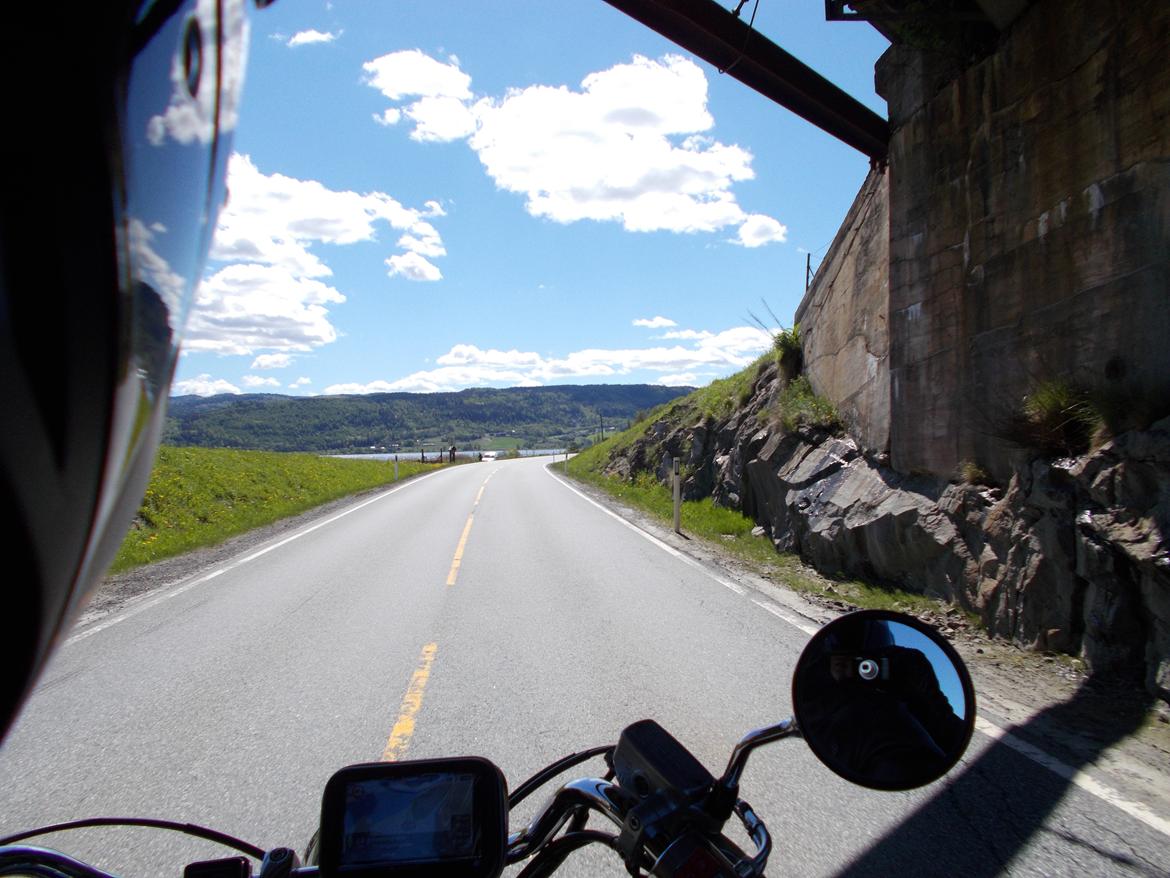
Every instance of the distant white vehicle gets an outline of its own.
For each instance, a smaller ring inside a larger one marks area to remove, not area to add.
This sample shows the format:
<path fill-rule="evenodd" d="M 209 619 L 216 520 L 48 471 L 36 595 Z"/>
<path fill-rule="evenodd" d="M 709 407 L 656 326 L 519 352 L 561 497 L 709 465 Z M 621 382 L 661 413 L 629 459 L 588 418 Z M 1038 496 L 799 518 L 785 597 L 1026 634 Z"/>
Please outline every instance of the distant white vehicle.
<path fill-rule="evenodd" d="M 482 461 L 493 461 L 497 460 L 498 454 L 496 451 L 483 451 L 482 454 Z"/>

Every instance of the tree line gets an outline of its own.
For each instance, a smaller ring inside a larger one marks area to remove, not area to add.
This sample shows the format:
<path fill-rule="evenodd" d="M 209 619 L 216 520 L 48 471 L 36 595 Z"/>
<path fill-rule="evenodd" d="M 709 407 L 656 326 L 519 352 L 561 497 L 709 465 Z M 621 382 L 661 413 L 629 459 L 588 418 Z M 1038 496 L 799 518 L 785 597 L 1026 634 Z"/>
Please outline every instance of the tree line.
<path fill-rule="evenodd" d="M 341 396 L 296 397 L 273 394 L 220 395 L 209 397 L 185 396 L 171 398 L 164 440 L 167 444 L 286 451 L 347 452 L 375 449 L 391 451 L 437 444 L 452 444 L 465 448 L 488 445 L 503 438 L 525 447 L 562 447 L 597 434 L 603 422 L 607 428 L 624 427 L 639 411 L 649 409 L 689 392 L 692 388 L 643 385 L 566 385 L 504 389 L 478 388 L 446 393 L 393 393 Z"/>

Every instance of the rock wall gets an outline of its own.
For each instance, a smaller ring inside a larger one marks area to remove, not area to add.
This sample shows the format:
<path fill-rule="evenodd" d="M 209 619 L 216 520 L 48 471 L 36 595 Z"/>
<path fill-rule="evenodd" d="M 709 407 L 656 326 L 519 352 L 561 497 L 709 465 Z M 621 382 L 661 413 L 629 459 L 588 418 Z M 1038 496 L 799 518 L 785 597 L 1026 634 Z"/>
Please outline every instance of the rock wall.
<path fill-rule="evenodd" d="M 1014 472 L 1005 491 L 902 475 L 863 456 L 851 439 L 804 434 L 772 435 L 745 468 L 752 496 L 758 498 L 756 513 L 779 548 L 798 552 L 823 572 L 863 577 L 950 599 L 980 613 L 987 630 L 1026 647 L 1082 655 L 1094 672 L 1140 676 L 1150 692 L 1170 702 L 1170 417 L 1145 430 L 1126 433 L 1081 460 L 1057 462 L 1032 461 Z"/>
<path fill-rule="evenodd" d="M 833 401 L 843 421 L 865 449 L 877 453 L 887 452 L 890 432 L 889 337 L 887 332 L 889 236 L 888 178 L 885 172 L 873 169 L 865 181 L 794 317 L 801 329 L 806 374 L 817 393 Z"/>
<path fill-rule="evenodd" d="M 889 104 L 893 132 L 889 157 L 889 307 L 892 464 L 899 470 L 950 475 L 961 460 L 974 459 L 1006 481 L 1015 462 L 1011 449 L 996 438 L 996 422 L 1040 381 L 1058 378 L 1133 399 L 1170 398 L 1170 246 L 1170 5 L 1163 1 L 1040 0 L 1014 24 L 995 53 L 943 85 L 939 64 L 920 52 L 895 45 L 878 64 L 878 88 Z"/>
<path fill-rule="evenodd" d="M 1140 677 L 1151 692 L 1170 702 L 1170 417 L 1143 431 L 1126 432 L 1082 459 L 1022 462 L 1003 488 L 951 483 L 925 474 L 907 475 L 885 466 L 850 436 L 803 430 L 787 433 L 768 421 L 768 413 L 784 380 L 774 363 L 758 371 L 748 403 L 725 420 L 695 419 L 683 402 L 610 462 L 609 472 L 628 478 L 647 469 L 666 482 L 675 455 L 687 466 L 684 494 L 690 500 L 711 494 L 718 503 L 740 509 L 763 526 L 778 550 L 796 552 L 823 573 L 858 577 L 948 599 L 979 613 L 989 631 L 1026 647 L 1082 655 L 1095 672 Z"/>

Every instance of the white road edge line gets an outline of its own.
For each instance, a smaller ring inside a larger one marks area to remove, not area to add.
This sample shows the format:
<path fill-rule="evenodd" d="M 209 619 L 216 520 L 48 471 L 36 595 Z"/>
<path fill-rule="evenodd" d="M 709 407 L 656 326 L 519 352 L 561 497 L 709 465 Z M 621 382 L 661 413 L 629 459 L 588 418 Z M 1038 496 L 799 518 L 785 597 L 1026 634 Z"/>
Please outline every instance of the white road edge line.
<path fill-rule="evenodd" d="M 1116 790 L 1092 778 L 1083 770 L 1078 770 L 980 716 L 976 716 L 975 726 L 977 730 L 993 740 L 1003 744 L 1041 765 L 1085 791 L 1114 806 L 1153 829 L 1170 837 L 1170 821 L 1156 814 L 1146 805 L 1129 800 Z"/>
<path fill-rule="evenodd" d="M 717 576 L 700 563 L 651 534 L 628 521 L 594 500 L 545 468 L 545 472 L 557 482 L 624 526 L 682 562 L 700 571 L 719 584 L 739 595 L 745 595 L 745 590 L 742 586 Z"/>
<path fill-rule="evenodd" d="M 398 492 L 448 470 L 439 470 L 410 480 L 347 509 L 325 520 L 308 526 L 258 551 L 233 561 L 213 571 L 170 589 L 163 594 L 134 606 L 130 609 L 111 618 L 74 633 L 64 641 L 64 646 L 69 646 L 107 629 L 225 573 L 257 559 L 270 552 Z"/>
<path fill-rule="evenodd" d="M 763 601 L 752 598 L 753 603 L 770 613 L 787 622 L 810 636 L 814 635 L 820 628 L 799 620 L 798 618 L 784 611 L 776 604 L 769 601 Z"/>
<path fill-rule="evenodd" d="M 1145 805 L 1128 799 L 1109 786 L 1093 779 L 1083 770 L 1076 769 L 1044 751 L 1026 742 L 978 714 L 975 719 L 975 729 L 990 738 L 1009 747 L 1075 785 L 1165 835 L 1170 836 L 1170 822 L 1156 814 Z M 572 486 L 546 468 L 546 472 L 563 486 L 669 554 L 702 571 L 711 578 L 741 595 L 745 593 L 743 588 L 716 576 L 699 563 L 628 521 Z M 798 620 L 773 603 L 750 598 L 754 604 L 811 636 L 817 632 L 817 627 Z"/>

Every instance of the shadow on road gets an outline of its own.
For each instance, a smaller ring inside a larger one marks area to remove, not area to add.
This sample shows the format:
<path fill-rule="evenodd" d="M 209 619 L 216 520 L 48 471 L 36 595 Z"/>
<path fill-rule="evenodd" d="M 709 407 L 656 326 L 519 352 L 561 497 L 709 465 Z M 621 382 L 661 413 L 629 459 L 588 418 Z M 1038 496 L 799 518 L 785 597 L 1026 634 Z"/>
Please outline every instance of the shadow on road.
<path fill-rule="evenodd" d="M 1043 825 L 1073 783 L 1000 742 L 995 742 L 933 798 L 838 873 L 843 878 L 894 874 L 933 875 L 993 876 L 1005 873 L 1010 862 L 1034 837 L 1046 835 L 1064 851 L 1077 846 L 1070 858 L 1091 872 L 1110 867 L 1145 875 L 1166 875 L 1165 870 L 1135 854 L 1122 836 L 1104 830 L 1109 847 L 1102 846 L 1102 838 L 1082 839 L 1073 828 Z M 1074 750 L 1059 750 L 1060 760 L 1077 770 L 1093 762 L 1105 749 L 1138 730 L 1154 700 L 1126 683 L 1133 697 L 1117 698 L 1116 681 L 1088 680 L 1068 701 L 1052 706 L 1009 732 L 1045 750 L 1050 730 L 1076 730 L 1085 743 Z M 1067 858 L 1062 864 L 1047 864 L 1059 870 L 1069 867 Z"/>

